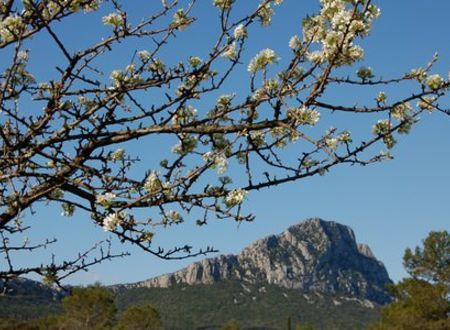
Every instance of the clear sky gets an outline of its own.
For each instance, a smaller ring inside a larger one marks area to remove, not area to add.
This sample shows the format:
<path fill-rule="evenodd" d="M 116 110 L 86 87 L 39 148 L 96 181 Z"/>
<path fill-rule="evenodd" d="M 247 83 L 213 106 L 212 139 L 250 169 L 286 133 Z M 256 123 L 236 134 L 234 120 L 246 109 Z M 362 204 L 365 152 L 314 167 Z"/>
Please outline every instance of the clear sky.
<path fill-rule="evenodd" d="M 186 224 L 158 233 L 157 242 L 167 247 L 188 243 L 200 248 L 211 244 L 225 254 L 238 252 L 253 241 L 266 235 L 279 233 L 289 226 L 309 217 L 318 217 L 339 222 L 352 227 L 359 242 L 369 244 L 377 258 L 384 262 L 391 277 L 396 281 L 406 275 L 401 264 L 404 248 L 416 246 L 432 230 L 450 229 L 450 151 L 450 117 L 436 113 L 431 115 L 426 114 L 408 136 L 402 138 L 394 149 L 394 160 L 365 167 L 339 167 L 322 177 L 315 177 L 263 191 L 251 193 L 245 207 L 257 216 L 255 222 L 238 225 L 232 221 L 216 220 L 203 227 L 194 226 L 195 219 L 186 219 Z M 374 2 L 381 8 L 382 14 L 375 24 L 371 35 L 362 43 L 367 55 L 362 65 L 371 66 L 376 73 L 388 78 L 426 64 L 437 50 L 441 59 L 432 71 L 447 77 L 450 66 L 450 52 L 448 15 L 450 4 L 448 0 L 379 0 Z M 107 284 L 137 281 L 179 269 L 195 260 L 163 261 L 114 240 L 115 251 L 130 251 L 132 256 L 93 267 L 89 272 L 76 274 L 67 281 L 73 284 L 86 284 L 98 281 Z M 107 237 L 103 230 L 90 224 L 88 215 L 80 212 L 70 219 L 59 216 L 60 210 L 47 207 L 38 209 L 33 221 L 40 226 L 32 237 L 57 236 L 60 240 L 55 250 L 47 250 L 39 255 L 49 258 L 56 251 L 58 257 L 75 255 L 77 251 L 87 248 L 99 238 Z M 248 59 L 261 48 L 275 49 L 282 59 L 287 57 L 289 39 L 295 33 L 300 33 L 301 18 L 317 9 L 318 0 L 285 0 L 283 5 L 277 7 L 272 26 L 251 36 L 254 40 L 247 50 Z M 217 10 L 212 6 L 212 0 L 200 0 L 200 5 L 195 14 L 200 18 L 192 28 L 197 38 L 180 39 L 180 51 L 193 51 L 189 55 L 197 55 L 195 49 L 201 51 L 210 36 L 210 26 L 216 23 Z M 104 13 L 97 13 L 80 17 L 56 27 L 73 50 L 94 38 L 92 31 Z M 53 74 L 46 70 L 61 59 L 50 51 L 55 47 L 47 37 L 32 40 L 31 63 L 42 77 Z M 146 158 L 158 154 L 159 146 L 134 144 L 127 151 Z M 123 59 L 131 57 L 133 50 L 121 48 L 105 67 L 120 67 Z M 367 96 L 354 92 L 341 95 L 336 92 L 332 97 L 338 100 L 359 100 Z M 127 3 L 133 14 L 138 15 L 147 2 L 135 0 Z M 233 87 L 239 91 L 241 79 L 234 79 Z M 38 259 L 28 254 L 22 261 L 27 262 Z M 395 93 L 399 95 L 406 92 L 400 88 Z M 166 54 L 172 60 L 177 54 Z M 448 96 L 445 100 L 448 108 L 450 104 Z M 338 124 L 344 124 L 340 118 Z M 258 3 L 252 0 L 247 3 Z"/>

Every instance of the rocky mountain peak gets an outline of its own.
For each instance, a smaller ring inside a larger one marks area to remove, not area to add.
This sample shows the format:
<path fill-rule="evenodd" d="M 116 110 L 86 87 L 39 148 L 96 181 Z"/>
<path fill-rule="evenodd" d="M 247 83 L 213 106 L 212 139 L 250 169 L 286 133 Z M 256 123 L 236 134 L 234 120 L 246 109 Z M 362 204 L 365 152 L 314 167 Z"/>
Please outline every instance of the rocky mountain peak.
<path fill-rule="evenodd" d="M 390 296 L 385 289 L 385 284 L 392 283 L 383 264 L 375 258 L 369 247 L 364 244 L 357 244 L 353 230 L 349 227 L 335 222 L 315 218 L 306 220 L 290 227 L 278 235 L 272 235 L 256 241 L 247 247 L 238 255 L 222 255 L 197 262 L 179 271 L 136 283 L 127 285 L 129 287 L 167 287 L 174 284 L 211 284 L 225 280 L 238 280 L 252 284 L 272 284 L 287 288 L 296 289 L 306 292 L 318 292 L 367 299 L 381 304 L 390 300 Z"/>

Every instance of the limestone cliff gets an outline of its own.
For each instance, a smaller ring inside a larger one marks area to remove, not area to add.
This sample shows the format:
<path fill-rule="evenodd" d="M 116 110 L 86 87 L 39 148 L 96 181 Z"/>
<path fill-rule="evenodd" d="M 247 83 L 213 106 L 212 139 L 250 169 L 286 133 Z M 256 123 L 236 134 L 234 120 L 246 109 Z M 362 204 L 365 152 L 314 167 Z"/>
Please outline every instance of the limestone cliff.
<path fill-rule="evenodd" d="M 370 248 L 366 245 L 356 243 L 355 236 L 351 228 L 340 224 L 319 219 L 309 219 L 290 227 L 281 234 L 269 236 L 255 242 L 246 248 L 238 255 L 223 255 L 194 263 L 185 268 L 173 273 L 164 275 L 140 282 L 126 285 L 126 287 L 167 287 L 174 284 L 211 284 L 228 279 L 241 281 L 252 284 L 272 284 L 287 288 L 297 289 L 306 292 L 314 292 L 340 295 L 368 300 L 381 304 L 388 302 L 390 297 L 385 288 L 386 284 L 392 283 L 383 264 L 375 258 Z"/>

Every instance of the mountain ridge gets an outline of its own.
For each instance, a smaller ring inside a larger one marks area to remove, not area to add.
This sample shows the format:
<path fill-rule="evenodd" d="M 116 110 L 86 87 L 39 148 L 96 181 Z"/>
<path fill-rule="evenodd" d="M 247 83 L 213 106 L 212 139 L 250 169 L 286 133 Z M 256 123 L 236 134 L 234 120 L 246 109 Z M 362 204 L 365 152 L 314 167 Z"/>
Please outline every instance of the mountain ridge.
<path fill-rule="evenodd" d="M 288 289 L 295 289 L 307 292 L 314 292 L 346 296 L 371 301 L 381 305 L 389 302 L 391 298 L 385 287 L 392 282 L 382 262 L 376 259 L 369 246 L 365 244 L 357 244 L 354 232 L 351 228 L 333 221 L 328 221 L 318 218 L 310 218 L 288 228 L 278 235 L 271 235 L 255 241 L 245 248 L 238 254 L 221 255 L 195 262 L 177 271 L 134 283 L 118 285 L 113 287 L 138 288 L 164 288 L 180 284 L 193 285 L 204 284 L 211 285 L 218 282 L 228 280 L 236 280 L 252 284 L 262 283 L 273 284 Z"/>

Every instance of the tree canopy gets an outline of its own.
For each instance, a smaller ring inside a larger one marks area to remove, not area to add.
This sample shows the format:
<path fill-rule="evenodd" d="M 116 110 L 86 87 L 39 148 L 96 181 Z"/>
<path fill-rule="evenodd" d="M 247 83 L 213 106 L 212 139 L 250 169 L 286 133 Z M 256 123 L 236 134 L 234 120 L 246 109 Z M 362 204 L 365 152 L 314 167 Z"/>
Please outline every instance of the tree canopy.
<path fill-rule="evenodd" d="M 112 292 L 100 286 L 93 286 L 86 288 L 74 288 L 70 295 L 63 299 L 64 314 L 61 320 L 63 322 L 63 326 L 72 329 L 102 329 L 110 327 L 114 322 L 117 309 L 114 303 L 114 296 Z"/>
<path fill-rule="evenodd" d="M 404 256 L 404 265 L 407 271 L 412 277 L 426 280 L 427 281 L 435 283 L 441 283 L 450 287 L 450 237 L 448 231 L 435 231 L 430 233 L 423 243 L 423 248 L 418 246 L 415 249 L 413 253 L 411 249 L 406 249 Z"/>
<path fill-rule="evenodd" d="M 416 247 L 414 254 L 408 247 L 404 255 L 404 265 L 411 277 L 403 280 L 399 283 L 390 287 L 395 301 L 383 309 L 381 320 L 376 324 L 371 329 L 397 329 L 437 330 L 450 328 L 450 280 L 450 234 L 446 231 L 437 231 L 430 233 L 423 243 L 423 247 Z"/>
<path fill-rule="evenodd" d="M 124 330 L 128 329 L 135 330 L 145 329 L 152 330 L 158 330 L 163 329 L 161 319 L 158 311 L 151 305 L 143 305 L 139 306 L 133 306 L 128 308 L 122 315 L 117 325 L 117 329 Z"/>
<path fill-rule="evenodd" d="M 60 207 L 63 216 L 71 216 L 78 211 L 122 242 L 128 242 L 160 258 L 177 259 L 212 252 L 213 248 L 194 250 L 184 243 L 172 248 L 154 246 L 153 239 L 159 230 L 190 220 L 201 226 L 214 218 L 250 221 L 254 217 L 241 209 L 247 195 L 262 189 L 326 173 L 337 165 L 366 165 L 388 159 L 399 135 L 408 133 L 424 112 L 450 113 L 438 100 L 448 92 L 449 80 L 432 70 L 437 58 L 398 77 L 382 78 L 370 68 L 357 65 L 365 56 L 359 41 L 368 35 L 380 11 L 370 0 L 320 0 L 319 12 L 304 17 L 301 29 L 289 40 L 290 57 L 281 61 L 277 51 L 269 48 L 258 50 L 250 61 L 243 61 L 256 30 L 269 28 L 274 13 L 283 0 L 262 0 L 250 6 L 248 1 L 211 0 L 209 10 L 217 19 L 212 40 L 199 51 L 183 46 L 183 37 L 197 22 L 196 11 L 199 1 L 166 0 L 147 3 L 138 16 L 130 10 L 131 2 L 115 0 L 1 0 L 0 5 L 0 153 L 0 253 L 8 260 L 0 270 L 0 278 L 8 279 L 30 273 L 41 275 L 49 282 L 57 283 L 73 273 L 105 260 L 126 255 L 112 252 L 109 241 L 101 242 L 73 259 L 57 262 L 17 265 L 14 256 L 18 253 L 38 250 L 54 243 L 56 239 L 34 242 L 21 239 L 26 231 L 39 230 L 39 214 L 34 214 L 36 206 L 46 203 Z M 98 20 L 98 29 L 84 39 L 69 44 L 54 27 L 62 21 L 81 26 L 90 16 Z M 35 53 L 33 40 L 42 36 L 60 56 L 59 61 L 39 64 L 47 69 L 34 73 L 29 67 Z M 374 121 L 364 134 L 353 134 L 349 127 L 326 127 L 320 123 L 323 118 L 332 119 L 331 114 L 352 115 L 352 125 L 358 127 L 358 117 L 371 115 Z M 342 104 L 327 97 L 327 90 L 339 88 L 350 93 L 357 87 L 373 92 L 373 97 L 364 104 Z M 131 144 L 159 147 L 148 164 L 140 161 L 141 155 L 128 151 Z M 386 86 L 404 84 L 410 92 L 405 96 L 388 95 Z M 236 73 L 248 87 L 234 91 L 228 83 Z M 383 152 L 374 152 L 373 146 L 383 145 Z M 110 68 L 111 58 L 120 59 Z"/>

